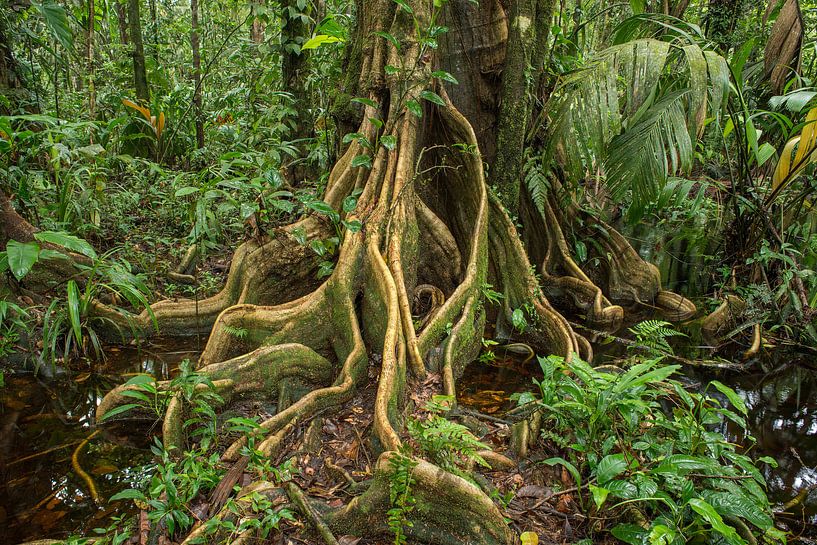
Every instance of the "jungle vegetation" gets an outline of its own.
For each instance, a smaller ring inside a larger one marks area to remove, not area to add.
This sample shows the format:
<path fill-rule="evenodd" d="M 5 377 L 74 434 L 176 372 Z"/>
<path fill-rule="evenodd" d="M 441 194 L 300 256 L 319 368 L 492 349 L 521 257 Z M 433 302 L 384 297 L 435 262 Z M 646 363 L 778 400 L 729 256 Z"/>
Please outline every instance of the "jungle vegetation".
<path fill-rule="evenodd" d="M 185 362 L 169 381 L 139 373 L 108 392 L 95 410 L 98 429 L 134 421 L 154 422 L 153 462 L 151 478 L 110 498 L 99 498 L 90 475 L 78 470 L 92 500 L 124 506 L 107 527 L 57 543 L 363 543 L 492 544 L 593 541 L 661 544 L 785 542 L 792 537 L 777 520 L 759 468 L 775 461 L 753 455 L 750 436 L 738 447 L 712 427 L 725 419 L 745 428 L 746 405 L 738 394 L 720 381 L 692 390 L 680 377 L 683 365 L 713 363 L 731 371 L 782 345 L 812 347 L 817 341 L 817 218 L 813 211 L 817 150 L 814 9 L 798 0 L 632 0 L 628 3 L 572 0 L 1 0 L 0 13 L 0 348 L 4 373 L 104 370 L 116 345 L 150 346 L 152 339 L 195 336 L 204 348 L 197 362 Z M 538 378 L 509 412 L 494 417 L 459 405 L 456 384 L 474 366 L 490 363 L 499 349 L 527 351 Z M 610 338 L 627 344 L 614 369 L 595 364 L 594 352 Z M 685 345 L 708 346 L 705 356 L 680 351 Z"/>

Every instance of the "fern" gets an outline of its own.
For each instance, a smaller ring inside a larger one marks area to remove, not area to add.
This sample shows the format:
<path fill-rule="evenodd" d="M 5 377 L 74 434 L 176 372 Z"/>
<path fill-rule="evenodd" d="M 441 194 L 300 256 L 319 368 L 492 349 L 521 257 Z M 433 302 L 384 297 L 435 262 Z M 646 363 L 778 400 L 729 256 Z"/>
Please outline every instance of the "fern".
<path fill-rule="evenodd" d="M 544 214 L 545 206 L 548 192 L 550 189 L 550 184 L 542 165 L 541 158 L 529 156 L 523 168 L 523 173 L 525 184 L 528 189 L 531 199 L 534 204 L 539 211 Z"/>
<path fill-rule="evenodd" d="M 412 487 L 414 483 L 412 472 L 417 463 L 411 457 L 401 453 L 388 458 L 392 471 L 390 475 L 389 487 L 391 508 L 387 512 L 387 524 L 394 537 L 394 545 L 404 545 L 406 542 L 405 529 L 412 527 L 412 523 L 408 519 L 409 513 L 413 510 L 416 500 L 412 494 Z"/>
<path fill-rule="evenodd" d="M 647 320 L 639 323 L 628 330 L 635 335 L 636 343 L 641 347 L 646 347 L 652 355 L 659 356 L 668 354 L 673 355 L 674 351 L 666 339 L 677 336 L 687 336 L 673 328 L 669 322 L 657 320 Z"/>
<path fill-rule="evenodd" d="M 243 339 L 248 335 L 248 330 L 245 328 L 229 326 L 230 325 L 224 325 L 223 327 L 226 332 L 231 335 L 239 339 Z"/>
<path fill-rule="evenodd" d="M 409 419 L 407 426 L 409 434 L 419 446 L 422 454 L 444 469 L 461 476 L 463 475 L 461 468 L 470 461 L 489 468 L 486 461 L 477 452 L 489 448 L 485 444 L 479 441 L 464 425 L 450 421 L 438 413 L 449 410 L 449 406 L 446 402 L 449 396 L 435 396 L 426 406 L 426 410 L 432 412 L 427 419 Z"/>

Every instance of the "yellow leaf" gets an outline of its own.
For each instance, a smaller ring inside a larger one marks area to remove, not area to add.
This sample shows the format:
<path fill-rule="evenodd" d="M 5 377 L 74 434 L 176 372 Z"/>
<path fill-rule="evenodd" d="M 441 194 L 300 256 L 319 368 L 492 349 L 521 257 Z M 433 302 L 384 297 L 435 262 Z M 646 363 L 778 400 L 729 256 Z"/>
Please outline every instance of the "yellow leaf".
<path fill-rule="evenodd" d="M 164 112 L 160 112 L 159 114 L 157 128 L 156 126 L 157 132 L 157 139 L 160 139 L 162 135 L 165 124 L 165 116 Z"/>
<path fill-rule="evenodd" d="M 520 536 L 521 541 L 522 545 L 538 545 L 539 539 L 537 534 L 533 532 L 527 531 L 529 532 L 523 532 Z"/>
<path fill-rule="evenodd" d="M 122 102 L 125 106 L 129 107 L 141 113 L 146 120 L 150 121 L 151 114 L 150 109 L 139 105 L 132 101 L 127 99 L 123 99 Z"/>
<path fill-rule="evenodd" d="M 815 143 L 815 138 L 817 135 L 817 108 L 813 108 L 807 115 L 805 123 L 801 133 L 800 145 L 798 147 L 794 162 L 796 166 L 802 161 L 813 148 Z"/>
<path fill-rule="evenodd" d="M 800 140 L 801 136 L 796 136 L 787 142 L 782 152 L 774 173 L 772 187 L 773 191 L 777 189 L 778 187 L 786 178 L 789 175 L 792 161 L 792 152 L 794 147 Z"/>

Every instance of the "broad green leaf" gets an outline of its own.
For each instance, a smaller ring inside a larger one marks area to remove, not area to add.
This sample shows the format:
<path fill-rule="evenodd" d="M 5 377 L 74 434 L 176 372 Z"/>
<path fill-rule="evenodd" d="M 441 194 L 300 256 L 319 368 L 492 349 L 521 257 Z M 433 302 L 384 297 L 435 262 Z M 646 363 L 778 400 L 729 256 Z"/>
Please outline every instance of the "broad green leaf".
<path fill-rule="evenodd" d="M 730 543 L 734 545 L 745 545 L 745 541 L 739 536 L 734 528 L 726 524 L 719 513 L 708 503 L 702 499 L 698 498 L 693 498 L 689 500 L 688 505 L 705 520 Z"/>
<path fill-rule="evenodd" d="M 448 72 L 441 70 L 431 72 L 431 76 L 440 80 L 454 84 L 458 84 L 457 79 L 453 75 Z"/>
<path fill-rule="evenodd" d="M 598 481 L 602 486 L 611 481 L 616 477 L 624 472 L 628 469 L 628 463 L 623 453 L 606 455 L 598 464 L 595 470 L 595 473 Z"/>
<path fill-rule="evenodd" d="M 397 142 L 397 137 L 393 135 L 386 135 L 381 138 L 381 144 L 389 150 L 395 149 Z"/>
<path fill-rule="evenodd" d="M 378 104 L 373 100 L 368 98 L 362 97 L 356 97 L 351 99 L 351 102 L 355 103 L 359 103 L 374 108 L 378 108 Z M 360 133 L 355 133 L 358 134 Z"/>
<path fill-rule="evenodd" d="M 124 383 L 125 386 L 143 385 L 155 382 L 155 380 L 152 376 L 145 374 L 139 374 L 134 376 Z"/>
<path fill-rule="evenodd" d="M 657 524 L 651 528 L 648 538 L 649 545 L 670 545 L 676 539 L 676 532 L 667 526 L 662 524 Z"/>
<path fill-rule="evenodd" d="M 440 96 L 435 93 L 427 90 L 420 93 L 420 97 L 428 101 L 441 106 L 445 106 L 445 102 Z"/>
<path fill-rule="evenodd" d="M 611 529 L 613 536 L 622 541 L 631 545 L 643 545 L 643 538 L 647 535 L 647 530 L 635 524 L 619 524 Z"/>
<path fill-rule="evenodd" d="M 301 50 L 305 50 L 316 49 L 321 46 L 325 44 L 343 42 L 343 40 L 339 37 L 322 34 L 313 37 L 308 40 L 301 46 Z"/>
<path fill-rule="evenodd" d="M 371 168 L 372 163 L 371 158 L 368 154 L 362 154 L 354 157 L 351 162 L 351 167 L 355 168 L 360 167 Z"/>
<path fill-rule="evenodd" d="M 748 410 L 742 398 L 731 388 L 716 380 L 710 382 L 710 385 L 714 387 L 725 396 L 734 407 L 737 410 L 744 415 L 748 415 Z"/>
<path fill-rule="evenodd" d="M 589 487 L 595 504 L 597 509 L 601 509 L 607 498 L 610 492 L 608 489 L 590 484 Z"/>
<path fill-rule="evenodd" d="M 182 197 L 190 195 L 199 192 L 199 189 L 195 187 L 191 187 L 187 186 L 189 187 L 184 187 L 180 189 L 175 192 L 175 197 Z"/>
<path fill-rule="evenodd" d="M 381 37 L 385 39 L 394 46 L 396 50 L 400 51 L 400 46 L 399 42 L 395 36 L 386 32 L 381 31 L 377 31 L 372 34 Z M 399 70 L 394 67 L 391 67 L 397 70 Z"/>
<path fill-rule="evenodd" d="M 85 240 L 70 234 L 63 232 L 43 231 L 34 234 L 35 239 L 56 245 L 81 254 L 93 259 L 97 258 L 97 254 L 92 246 Z"/>
<path fill-rule="evenodd" d="M 315 211 L 328 217 L 335 223 L 339 222 L 340 218 L 339 214 L 328 204 L 324 201 L 316 200 L 317 201 L 312 201 L 306 204 L 307 207 Z"/>
<path fill-rule="evenodd" d="M 410 14 L 413 14 L 414 12 L 410 5 L 405 1 L 407 0 L 393 0 L 393 2 L 399 6 L 406 12 Z"/>
<path fill-rule="evenodd" d="M 420 119 L 422 116 L 422 107 L 417 101 L 412 99 L 406 102 L 406 108 L 413 114 Z"/>
<path fill-rule="evenodd" d="M 73 36 L 68 17 L 64 8 L 56 0 L 46 0 L 42 2 L 33 2 L 30 4 L 37 8 L 44 20 L 47 27 L 64 49 L 71 51 L 73 44 Z"/>
<path fill-rule="evenodd" d="M 144 501 L 146 499 L 144 494 L 140 491 L 135 489 L 126 489 L 112 496 L 109 501 L 113 501 L 124 500 L 129 499 L 140 500 Z"/>
<path fill-rule="evenodd" d="M 39 261 L 40 247 L 36 242 L 21 243 L 11 239 L 6 246 L 6 253 L 9 267 L 13 275 L 19 280 L 26 276 L 30 271 L 34 264 Z"/>
<path fill-rule="evenodd" d="M 549 466 L 560 465 L 566 468 L 571 475 L 574 479 L 577 486 L 581 486 L 581 475 L 577 468 L 571 463 L 563 458 L 559 457 L 555 457 L 544 460 L 542 463 Z"/>
<path fill-rule="evenodd" d="M 135 408 L 139 408 L 138 404 L 131 403 L 118 406 L 105 413 L 99 421 L 104 421 Z M 115 496 L 110 499 L 114 500 Z"/>
<path fill-rule="evenodd" d="M 765 463 L 769 465 L 773 468 L 777 468 L 779 466 L 778 462 L 774 458 L 767 456 L 763 456 L 759 458 L 756 461 Z"/>

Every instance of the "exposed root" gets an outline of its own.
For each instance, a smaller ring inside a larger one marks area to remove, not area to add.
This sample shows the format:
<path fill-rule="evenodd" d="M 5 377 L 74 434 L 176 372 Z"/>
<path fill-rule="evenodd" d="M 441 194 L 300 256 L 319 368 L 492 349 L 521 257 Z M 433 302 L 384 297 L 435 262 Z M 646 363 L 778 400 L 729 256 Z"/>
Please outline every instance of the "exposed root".
<path fill-rule="evenodd" d="M 412 525 L 405 530 L 407 534 L 421 542 L 443 545 L 459 545 L 463 543 L 474 545 L 510 544 L 515 539 L 496 505 L 476 486 L 423 460 L 418 460 L 411 471 L 414 482 L 411 490 L 417 504 L 408 516 Z M 392 452 L 384 452 L 378 460 L 372 484 L 366 492 L 355 498 L 341 509 L 327 515 L 326 519 L 330 527 L 342 532 L 360 535 L 386 532 L 387 528 L 385 515 L 390 507 L 389 487 L 390 476 L 394 470 L 393 457 L 402 455 Z"/>
<path fill-rule="evenodd" d="M 100 504 L 100 497 L 95 483 L 92 477 L 82 469 L 80 462 L 80 458 L 82 451 L 88 444 L 101 430 L 95 430 L 84 440 L 76 448 L 71 458 L 72 467 L 74 471 L 86 484 L 89 493 L 95 504 Z"/>
<path fill-rule="evenodd" d="M 325 522 L 308 503 L 302 490 L 293 482 L 289 482 L 286 486 L 286 490 L 289 497 L 298 508 L 308 519 L 327 545 L 338 545 L 338 542 Z"/>

